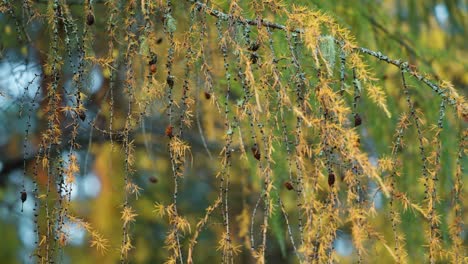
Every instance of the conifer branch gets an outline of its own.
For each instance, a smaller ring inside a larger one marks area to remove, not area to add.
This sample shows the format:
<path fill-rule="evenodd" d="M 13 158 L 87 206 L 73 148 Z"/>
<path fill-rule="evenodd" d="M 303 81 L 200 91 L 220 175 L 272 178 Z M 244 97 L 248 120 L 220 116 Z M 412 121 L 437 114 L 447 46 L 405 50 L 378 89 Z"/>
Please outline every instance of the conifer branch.
<path fill-rule="evenodd" d="M 293 32 L 299 33 L 303 33 L 303 30 L 297 29 L 289 29 L 285 26 L 280 24 L 271 22 L 260 18 L 255 20 L 243 18 L 244 17 L 238 17 L 222 12 L 207 5 L 198 1 L 188 0 L 193 3 L 197 6 L 198 10 L 202 10 L 206 12 L 206 13 L 219 19 L 226 20 L 224 21 L 233 20 L 243 25 L 260 26 L 264 26 L 272 29 L 276 29 Z"/>
<path fill-rule="evenodd" d="M 354 51 L 363 53 L 374 57 L 389 64 L 396 66 L 411 75 L 431 88 L 435 92 L 441 96 L 448 103 L 453 106 L 457 105 L 456 95 L 450 95 L 448 90 L 444 89 L 421 74 L 412 66 L 408 62 L 391 58 L 381 52 L 362 47 L 357 47 L 352 50 Z M 253 20 L 227 14 L 198 1 L 188 0 L 196 5 L 198 9 L 203 11 L 212 16 L 226 21 L 233 20 L 243 25 L 262 26 L 274 29 L 301 34 L 306 32 L 302 29 L 293 29 L 281 24 L 271 22 L 260 18 Z M 463 101 L 461 108 L 467 111 L 468 107 Z M 340 40 L 334 40 L 339 44 Z"/>

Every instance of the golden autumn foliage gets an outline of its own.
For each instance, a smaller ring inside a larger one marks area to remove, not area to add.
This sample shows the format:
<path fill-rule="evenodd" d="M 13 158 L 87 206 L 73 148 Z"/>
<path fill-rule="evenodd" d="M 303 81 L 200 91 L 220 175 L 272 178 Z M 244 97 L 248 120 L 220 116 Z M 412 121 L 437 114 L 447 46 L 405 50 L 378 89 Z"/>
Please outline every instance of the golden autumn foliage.
<path fill-rule="evenodd" d="M 86 263 L 305 263 L 463 263 L 466 259 L 465 223 L 468 219 L 466 197 L 467 128 L 468 106 L 463 93 L 468 84 L 465 62 L 457 61 L 467 54 L 457 33 L 453 33 L 453 47 L 445 52 L 454 62 L 424 59 L 423 51 L 450 43 L 442 30 L 414 29 L 414 23 L 402 22 L 401 31 L 420 37 L 413 42 L 435 39 L 419 50 L 396 27 L 378 15 L 394 1 L 383 1 L 382 7 L 340 1 L 336 6 L 318 0 L 316 5 L 302 1 L 149 1 L 64 1 L 5 1 L 0 4 L 0 26 L 7 37 L 0 40 L 1 47 L 14 51 L 16 46 L 27 47 L 23 52 L 26 82 L 15 80 L 21 95 L 12 103 L 26 129 L 18 139 L 9 139 L 7 155 L 14 152 L 20 153 L 21 203 L 29 206 L 33 242 L 25 250 L 30 261 L 41 263 L 59 262 L 64 259 Z M 457 22 L 459 14 L 449 5 L 453 22 Z M 4 61 L 13 65 L 14 56 L 7 52 Z M 23 152 L 13 146 L 19 141 Z M 84 240 L 93 250 L 83 248 Z M 39 68 L 33 73 L 28 73 L 28 68 Z"/>

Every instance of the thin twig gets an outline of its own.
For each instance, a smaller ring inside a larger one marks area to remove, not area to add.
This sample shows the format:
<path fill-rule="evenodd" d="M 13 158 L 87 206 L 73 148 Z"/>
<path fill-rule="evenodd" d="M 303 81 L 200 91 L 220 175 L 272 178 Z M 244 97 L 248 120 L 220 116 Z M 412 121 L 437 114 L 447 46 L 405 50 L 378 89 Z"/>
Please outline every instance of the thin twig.
<path fill-rule="evenodd" d="M 388 63 L 394 65 L 407 72 L 415 78 L 427 85 L 435 92 L 440 95 L 443 99 L 451 105 L 455 106 L 457 102 L 447 94 L 447 90 L 443 89 L 427 78 L 417 72 L 414 68 L 410 68 L 410 64 L 405 61 L 392 59 L 379 51 L 374 51 L 370 49 L 362 47 L 357 47 L 353 49 L 356 52 L 360 52 L 372 56 Z M 241 17 L 236 17 L 232 15 L 224 13 L 205 4 L 198 1 L 188 0 L 195 4 L 199 9 L 204 11 L 208 14 L 220 19 L 233 21 L 232 20 L 245 25 L 260 26 L 264 26 L 273 29 L 284 30 L 282 31 L 304 34 L 306 30 L 290 28 L 280 24 L 261 19 L 254 20 Z M 335 41 L 339 44 L 339 40 Z"/>

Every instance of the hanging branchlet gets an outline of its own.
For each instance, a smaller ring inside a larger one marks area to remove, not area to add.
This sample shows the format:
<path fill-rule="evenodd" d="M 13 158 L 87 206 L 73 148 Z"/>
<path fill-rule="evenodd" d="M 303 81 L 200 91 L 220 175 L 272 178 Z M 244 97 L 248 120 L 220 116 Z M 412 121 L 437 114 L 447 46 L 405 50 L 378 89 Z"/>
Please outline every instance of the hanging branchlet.
<path fill-rule="evenodd" d="M 299 149 L 300 143 L 304 141 L 302 130 L 303 118 L 299 115 L 296 120 L 294 135 L 294 161 L 296 169 L 296 190 L 298 197 L 297 203 L 298 217 L 299 233 L 301 239 L 299 247 L 305 247 L 304 241 L 303 216 L 302 212 L 304 199 L 303 192 L 304 185 L 303 164 L 302 154 Z M 295 85 L 294 89 L 296 96 L 296 107 L 305 113 L 304 104 L 303 91 L 308 83 L 297 56 L 296 46 L 298 34 L 295 32 L 286 32 L 286 38 L 288 45 L 292 66 L 294 66 L 294 73 L 292 81 L 292 85 Z M 283 130 L 287 128 L 283 125 Z"/>
<path fill-rule="evenodd" d="M 11 4 L 9 0 L 3 0 L 0 4 L 0 12 L 4 13 L 8 13 L 8 14 L 15 24 L 16 37 L 18 41 L 18 43 L 25 44 L 25 38 L 27 41 L 28 36 L 25 29 L 24 25 L 21 25 L 20 21 L 16 14 L 15 13 L 15 9 L 14 11 L 15 6 Z M 23 5 L 23 7 L 28 7 L 25 5 Z"/>
<path fill-rule="evenodd" d="M 432 172 L 429 171 L 430 161 L 426 153 L 426 147 L 427 139 L 425 138 L 421 127 L 424 122 L 420 116 L 423 114 L 416 110 L 411 98 L 405 76 L 405 70 L 401 70 L 401 75 L 404 92 L 408 106 L 410 110 L 410 116 L 413 120 L 416 129 L 419 142 L 419 148 L 422 166 L 422 180 L 424 184 L 424 200 L 427 204 L 427 208 L 424 212 L 424 216 L 429 224 L 428 238 L 429 242 L 429 261 L 435 264 L 436 252 L 434 251 L 438 251 L 439 244 L 436 238 L 437 234 L 436 226 L 439 221 L 435 216 L 434 211 L 434 204 L 436 201 L 432 199 L 435 195 L 435 181 L 431 176 Z"/>
<path fill-rule="evenodd" d="M 22 189 L 21 194 L 21 202 L 22 200 L 21 212 L 23 212 L 23 205 L 26 200 L 27 196 L 25 184 L 26 179 L 27 175 L 26 169 L 27 163 L 26 159 L 29 158 L 30 153 L 29 152 L 28 144 L 29 136 L 32 125 L 31 126 L 32 110 L 36 105 L 36 101 L 39 95 L 40 87 L 38 87 L 33 98 L 31 99 L 30 106 L 28 109 L 27 116 L 26 127 L 23 140 L 23 172 L 21 186 Z M 28 88 L 38 76 L 36 75 L 26 86 L 25 90 L 29 89 Z M 33 183 L 37 188 L 36 180 L 34 176 Z M 21 101 L 20 112 L 20 117 L 22 110 L 22 103 Z M 25 196 L 23 202 L 23 192 Z M 25 95 L 24 93 L 22 99 Z"/>
<path fill-rule="evenodd" d="M 72 192 L 76 176 L 79 172 L 79 168 L 78 159 L 75 151 L 81 147 L 77 142 L 80 125 L 77 116 L 83 123 L 86 118 L 86 110 L 84 106 L 82 95 L 82 91 L 83 86 L 81 81 L 83 80 L 84 56 L 83 51 L 82 43 L 79 39 L 77 27 L 72 18 L 72 16 L 68 6 L 64 5 L 62 7 L 64 18 L 64 22 L 66 50 L 70 67 L 72 68 L 73 74 L 73 79 L 72 83 L 75 88 L 74 94 L 75 100 L 71 109 L 74 113 L 72 123 L 70 126 L 72 127 L 71 136 L 69 143 L 70 147 L 67 156 L 67 166 L 62 169 L 59 173 L 63 178 L 61 183 L 59 183 L 62 190 L 58 193 L 60 195 L 64 194 L 62 222 L 62 226 L 65 226 L 65 219 L 68 218 Z M 62 228 L 59 228 L 57 232 L 59 237 L 59 243 L 63 248 L 67 243 L 68 232 Z M 76 48 L 80 51 L 78 55 L 78 64 L 75 64 L 72 53 Z M 73 40 L 75 40 L 75 45 L 79 47 L 73 46 Z M 69 109 L 68 107 L 64 107 L 64 111 Z"/>
<path fill-rule="evenodd" d="M 59 88 L 59 84 L 61 65 L 59 51 L 59 32 L 60 22 L 63 18 L 61 8 L 57 0 L 49 4 L 48 16 L 51 21 L 52 30 L 51 34 L 52 42 L 50 46 L 50 55 L 48 62 L 50 66 L 49 70 L 52 77 L 52 82 L 47 88 L 47 94 L 48 98 L 46 115 L 47 123 L 47 129 L 42 136 L 40 145 L 41 155 L 36 158 L 41 161 L 42 169 L 47 171 L 47 180 L 45 193 L 45 197 L 48 198 L 53 194 L 51 192 L 55 186 L 53 179 L 54 171 L 59 168 L 57 164 L 53 162 L 55 151 L 61 143 L 62 132 L 60 128 L 59 117 L 59 105 L 61 100 L 61 96 Z M 58 201 L 53 201 L 46 199 L 43 205 L 45 212 L 46 221 L 45 222 L 46 230 L 43 234 L 38 228 L 38 239 L 44 242 L 39 244 L 37 251 L 42 255 L 44 260 L 48 262 L 54 261 L 55 255 L 56 240 L 55 231 L 55 221 L 59 227 L 60 222 L 54 209 L 55 207 L 53 203 L 61 203 Z"/>
<path fill-rule="evenodd" d="M 346 84 L 345 80 L 346 76 L 346 53 L 343 46 L 344 45 L 341 41 L 339 44 L 340 50 L 339 54 L 340 58 L 340 95 L 342 95 L 343 96 L 346 89 Z"/>
<path fill-rule="evenodd" d="M 107 21 L 106 27 L 106 31 L 108 34 L 108 54 L 107 56 L 110 64 L 105 66 L 109 71 L 109 124 L 108 129 L 109 138 L 111 145 L 111 149 L 115 148 L 114 147 L 113 136 L 114 108 L 114 91 L 116 75 L 116 70 L 118 67 L 118 63 L 114 52 L 116 39 L 117 19 L 115 15 L 118 13 L 118 8 L 115 2 L 112 1 L 108 3 L 110 15 Z"/>
<path fill-rule="evenodd" d="M 219 18 L 216 22 L 217 36 L 220 51 L 223 57 L 224 75 L 227 84 L 224 99 L 224 117 L 225 143 L 222 152 L 222 160 L 221 164 L 222 168 L 217 177 L 220 179 L 219 192 L 221 199 L 221 208 L 223 220 L 223 224 L 225 228 L 224 234 L 219 243 L 223 250 L 223 256 L 222 258 L 225 263 L 233 260 L 234 248 L 236 248 L 232 245 L 231 232 L 230 216 L 229 201 L 229 196 L 230 180 L 232 161 L 232 152 L 233 136 L 234 132 L 237 127 L 237 123 L 235 117 L 231 118 L 231 112 L 229 104 L 231 93 L 231 74 L 228 55 L 228 44 L 226 40 L 226 36 L 223 33 L 221 21 Z"/>
<path fill-rule="evenodd" d="M 136 82 L 134 76 L 134 67 L 136 52 L 138 49 L 138 42 L 134 33 L 134 27 L 137 22 L 136 19 L 136 3 L 133 1 L 129 1 L 125 7 L 125 9 L 127 16 L 124 21 L 125 30 L 125 34 L 128 41 L 124 58 L 126 67 L 125 76 L 125 91 L 128 97 L 127 112 L 125 120 L 123 135 L 123 142 L 125 154 L 124 175 L 124 200 L 121 213 L 122 227 L 122 240 L 120 248 L 120 258 L 121 262 L 125 262 L 128 257 L 128 253 L 133 247 L 130 232 L 129 223 L 134 221 L 136 214 L 131 209 L 129 195 L 138 191 L 137 186 L 133 183 L 132 178 L 134 170 L 133 168 L 135 160 L 135 150 L 134 141 L 130 137 L 130 133 L 132 129 L 132 123 L 135 99 L 135 92 Z"/>
<path fill-rule="evenodd" d="M 272 148 L 271 136 L 266 136 L 270 133 L 269 129 L 257 120 L 253 120 L 259 124 L 257 125 L 263 142 L 265 156 L 264 158 L 266 161 L 265 168 L 262 172 L 264 180 L 263 186 L 264 206 L 264 216 L 262 228 L 263 237 L 262 238 L 262 249 L 266 251 L 267 249 L 267 233 L 269 226 L 269 219 L 273 212 L 274 201 L 272 199 L 273 188 L 272 177 L 272 172 L 271 168 L 272 164 L 271 156 Z"/>
<path fill-rule="evenodd" d="M 183 155 L 188 147 L 178 138 L 173 136 L 173 109 L 174 103 L 173 94 L 175 82 L 175 77 L 173 74 L 173 67 L 176 45 L 175 47 L 174 34 L 177 29 L 177 23 L 175 19 L 172 15 L 172 4 L 170 0 L 168 0 L 163 8 L 164 16 L 164 26 L 163 28 L 169 43 L 169 48 L 167 52 L 166 66 L 167 72 L 166 82 L 167 86 L 167 101 L 168 99 L 167 113 L 170 129 L 166 129 L 166 135 L 171 138 L 169 145 L 168 143 L 169 153 L 174 182 L 173 203 L 173 217 L 179 219 L 179 214 L 177 208 L 177 200 L 179 189 L 179 179 L 183 174 L 179 169 L 183 160 Z M 176 262 L 177 260 L 184 264 L 180 242 L 179 233 L 179 227 L 176 221 L 172 221 L 170 235 L 166 238 L 165 245 L 172 249 L 168 261 Z"/>
<path fill-rule="evenodd" d="M 389 206 L 390 204 L 389 212 L 393 235 L 394 243 L 394 250 L 395 260 L 402 263 L 406 261 L 406 254 L 405 250 L 403 246 L 405 242 L 404 236 L 398 232 L 398 228 L 401 223 L 401 218 L 396 206 L 395 201 L 400 197 L 397 191 L 397 177 L 401 175 L 401 173 L 398 158 L 398 154 L 403 148 L 403 136 L 409 125 L 409 119 L 407 115 L 403 114 L 400 118 L 395 131 L 391 154 L 390 160 L 381 160 L 379 163 L 383 170 L 390 170 L 390 189 Z"/>
<path fill-rule="evenodd" d="M 466 153 L 466 149 L 468 149 L 468 129 L 461 130 L 461 138 L 458 147 L 456 158 L 456 166 L 454 178 L 454 183 L 452 189 L 452 210 L 451 210 L 454 215 L 453 220 L 449 224 L 449 232 L 453 247 L 453 253 L 450 258 L 453 263 L 457 263 L 461 261 L 465 255 L 463 244 L 463 235 L 462 235 L 464 231 L 463 210 L 462 202 L 464 198 L 463 193 L 464 188 L 462 176 L 466 172 L 462 162 L 467 157 Z"/>
<path fill-rule="evenodd" d="M 179 129 L 179 137 L 182 137 L 183 127 L 190 127 L 192 123 L 192 110 L 189 108 L 194 104 L 195 100 L 190 97 L 190 83 L 191 73 L 193 65 L 196 60 L 195 55 L 197 50 L 194 45 L 195 39 L 194 32 L 196 20 L 196 9 L 192 8 L 190 12 L 190 22 L 189 29 L 185 37 L 184 44 L 183 44 L 186 49 L 185 58 L 184 77 L 182 89 L 182 96 L 180 100 L 180 113 L 179 120 L 180 118 Z M 199 40 L 199 45 L 202 46 L 203 44 L 203 35 Z M 203 50 L 202 47 L 198 49 Z"/>
<path fill-rule="evenodd" d="M 353 68 L 353 84 L 354 88 L 353 107 L 354 125 L 355 127 L 360 126 L 362 122 L 362 118 L 361 117 L 357 111 L 359 101 L 360 97 L 361 99 L 362 85 L 360 81 L 357 76 L 356 70 L 357 69 Z"/>

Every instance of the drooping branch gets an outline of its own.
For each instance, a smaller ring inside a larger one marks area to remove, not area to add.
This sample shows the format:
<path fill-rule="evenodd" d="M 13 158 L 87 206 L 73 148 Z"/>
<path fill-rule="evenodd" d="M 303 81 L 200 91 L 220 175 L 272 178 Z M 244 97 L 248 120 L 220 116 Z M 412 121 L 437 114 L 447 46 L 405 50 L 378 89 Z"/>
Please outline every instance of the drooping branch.
<path fill-rule="evenodd" d="M 272 29 L 276 29 L 293 32 L 299 33 L 303 33 L 302 29 L 290 29 L 283 25 L 265 20 L 259 18 L 255 20 L 239 17 L 224 13 L 205 4 L 198 1 L 188 0 L 193 3 L 197 6 L 198 10 L 202 10 L 208 14 L 215 17 L 226 21 L 233 20 L 239 23 L 244 25 L 259 26 L 264 26 Z"/>
<path fill-rule="evenodd" d="M 435 92 L 440 95 L 443 99 L 452 105 L 456 105 L 456 100 L 448 95 L 446 89 L 443 89 L 439 86 L 435 84 L 425 77 L 416 71 L 417 70 L 408 63 L 409 62 L 398 60 L 392 59 L 386 55 L 379 52 L 374 51 L 367 48 L 360 47 L 355 50 L 372 56 L 380 60 L 396 66 L 402 70 L 409 73 L 412 76 L 421 81 L 431 88 Z"/>
<path fill-rule="evenodd" d="M 464 100 L 454 91 L 443 88 L 427 78 L 417 71 L 418 70 L 406 61 L 397 59 L 393 59 L 379 51 L 374 51 L 364 47 L 357 47 L 353 49 L 353 51 L 369 55 L 387 63 L 395 66 L 407 72 L 413 77 L 427 85 L 445 101 L 456 108 L 463 118 L 466 120 L 468 119 L 468 106 Z M 203 11 L 212 16 L 226 21 L 233 20 L 243 25 L 262 26 L 272 29 L 280 30 L 302 34 L 306 34 L 305 29 L 289 28 L 284 25 L 272 22 L 259 18 L 254 20 L 228 14 L 225 13 L 198 1 L 188 0 L 196 5 L 198 9 Z M 334 40 L 339 44 L 339 40 Z"/>

